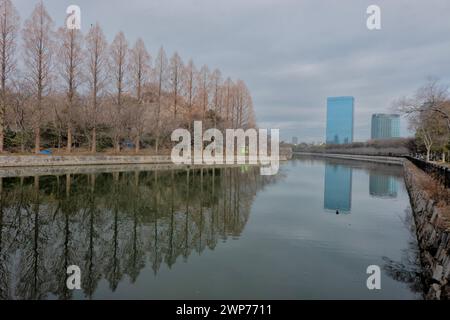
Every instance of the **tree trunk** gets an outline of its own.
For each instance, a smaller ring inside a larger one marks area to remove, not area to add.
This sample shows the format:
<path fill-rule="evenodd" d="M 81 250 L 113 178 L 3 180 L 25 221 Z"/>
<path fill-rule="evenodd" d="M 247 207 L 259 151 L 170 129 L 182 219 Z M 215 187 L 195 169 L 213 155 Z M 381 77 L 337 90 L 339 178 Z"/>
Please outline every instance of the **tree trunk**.
<path fill-rule="evenodd" d="M 96 128 L 95 126 L 92 130 L 92 146 L 91 151 L 92 153 L 96 153 Z"/>
<path fill-rule="evenodd" d="M 445 163 L 446 161 L 446 153 L 444 149 L 442 152 L 442 162 Z"/>
<path fill-rule="evenodd" d="M 5 105 L 3 97 L 2 100 L 0 108 L 0 153 L 4 151 L 4 133 L 5 115 Z"/>
<path fill-rule="evenodd" d="M 40 150 L 40 128 L 39 126 L 35 128 L 35 154 L 39 154 Z"/>
<path fill-rule="evenodd" d="M 427 149 L 426 160 L 428 163 L 430 160 L 430 149 Z"/>
<path fill-rule="evenodd" d="M 135 141 L 135 152 L 136 154 L 139 153 L 140 147 L 140 137 L 141 136 L 137 135 Z"/>
<path fill-rule="evenodd" d="M 3 125 L 0 124 L 0 152 L 1 154 L 4 150 L 4 129 Z"/>
<path fill-rule="evenodd" d="M 67 153 L 71 153 L 72 141 L 72 132 L 71 125 L 69 124 L 67 132 Z"/>

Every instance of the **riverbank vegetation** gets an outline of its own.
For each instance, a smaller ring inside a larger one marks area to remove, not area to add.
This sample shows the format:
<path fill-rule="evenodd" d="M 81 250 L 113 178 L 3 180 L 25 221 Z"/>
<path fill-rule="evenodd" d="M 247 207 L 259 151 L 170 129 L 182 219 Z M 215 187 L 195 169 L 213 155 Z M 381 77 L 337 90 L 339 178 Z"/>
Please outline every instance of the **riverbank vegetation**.
<path fill-rule="evenodd" d="M 40 153 L 42 148 L 51 148 L 58 152 L 70 153 L 75 151 L 83 153 L 94 153 L 100 151 L 115 153 L 132 150 L 137 154 L 143 148 L 157 154 L 162 153 L 170 146 L 170 134 L 176 128 L 185 128 L 192 131 L 192 121 L 201 120 L 204 128 L 245 128 L 256 127 L 251 95 L 244 81 L 224 77 L 218 69 L 211 70 L 205 65 L 197 68 L 193 61 L 184 62 L 176 51 L 169 57 L 162 46 L 152 58 L 141 38 L 131 45 L 122 31 L 118 32 L 110 44 L 98 22 L 92 25 L 86 33 L 62 26 L 57 30 L 42 1 L 38 3 L 21 27 L 19 14 L 10 0 L 0 0 L 0 152 Z"/>
<path fill-rule="evenodd" d="M 410 138 L 394 138 L 396 139 L 376 140 L 370 140 L 366 142 L 356 142 L 348 144 L 334 144 L 330 145 L 322 144 L 310 144 L 302 143 L 295 146 L 292 149 L 296 152 L 326 153 L 345 154 L 362 155 L 385 156 L 403 156 L 409 154 L 411 149 L 414 148 L 414 140 Z"/>
<path fill-rule="evenodd" d="M 450 222 L 450 189 L 447 188 L 435 178 L 421 170 L 411 162 L 407 161 L 404 165 L 406 170 L 410 171 L 414 176 L 414 183 L 422 190 L 427 193 L 428 197 L 432 200 L 436 206 L 440 208 L 445 212 L 447 217 Z"/>

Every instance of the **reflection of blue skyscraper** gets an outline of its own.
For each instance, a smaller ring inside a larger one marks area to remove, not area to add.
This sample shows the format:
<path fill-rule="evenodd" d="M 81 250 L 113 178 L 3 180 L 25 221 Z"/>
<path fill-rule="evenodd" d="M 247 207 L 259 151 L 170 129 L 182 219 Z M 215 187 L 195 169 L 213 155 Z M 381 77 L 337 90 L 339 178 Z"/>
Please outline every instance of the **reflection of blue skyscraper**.
<path fill-rule="evenodd" d="M 327 116 L 326 139 L 326 144 L 338 144 L 353 143 L 353 128 L 354 106 L 354 97 L 329 97 L 327 100 Z"/>
<path fill-rule="evenodd" d="M 352 168 L 347 166 L 328 164 L 327 162 L 325 169 L 325 177 L 324 200 L 324 205 L 325 209 L 331 210 L 335 210 L 344 211 L 350 212 L 351 208 L 352 180 Z"/>
<path fill-rule="evenodd" d="M 387 175 L 378 174 L 370 173 L 369 191 L 371 196 L 377 197 L 388 198 L 397 198 L 397 181 L 395 177 Z"/>

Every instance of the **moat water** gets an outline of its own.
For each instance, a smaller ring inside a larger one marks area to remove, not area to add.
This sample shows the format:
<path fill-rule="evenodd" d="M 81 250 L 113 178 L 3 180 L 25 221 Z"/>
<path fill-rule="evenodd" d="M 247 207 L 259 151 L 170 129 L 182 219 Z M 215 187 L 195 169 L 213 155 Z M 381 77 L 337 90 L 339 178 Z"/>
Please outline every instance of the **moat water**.
<path fill-rule="evenodd" d="M 282 164 L 276 176 L 261 176 L 257 167 L 175 170 L 138 171 L 131 164 L 126 171 L 50 176 L 10 177 L 1 178 L 0 225 L 0 299 L 275 299 L 422 299 L 422 293 L 417 245 L 408 195 L 404 184 L 401 166 L 349 161 L 301 157 Z M 69 265 L 78 265 L 81 271 L 81 290 L 69 290 L 66 285 L 66 270 Z M 378 265 L 381 271 L 381 290 L 369 290 L 366 285 L 369 265 Z"/>

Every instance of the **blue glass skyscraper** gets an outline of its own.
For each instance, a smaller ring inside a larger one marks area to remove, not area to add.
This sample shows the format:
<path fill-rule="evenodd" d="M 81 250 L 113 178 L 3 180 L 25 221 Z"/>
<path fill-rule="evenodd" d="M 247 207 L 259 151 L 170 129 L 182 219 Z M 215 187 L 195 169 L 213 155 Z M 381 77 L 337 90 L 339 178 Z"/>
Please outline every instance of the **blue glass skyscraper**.
<path fill-rule="evenodd" d="M 371 124 L 371 139 L 386 139 L 400 137 L 400 116 L 397 114 L 373 114 Z"/>
<path fill-rule="evenodd" d="M 354 107 L 354 98 L 349 96 L 345 97 L 329 97 L 327 100 L 327 116 L 326 139 L 326 144 L 344 144 L 353 142 L 353 129 Z"/>

